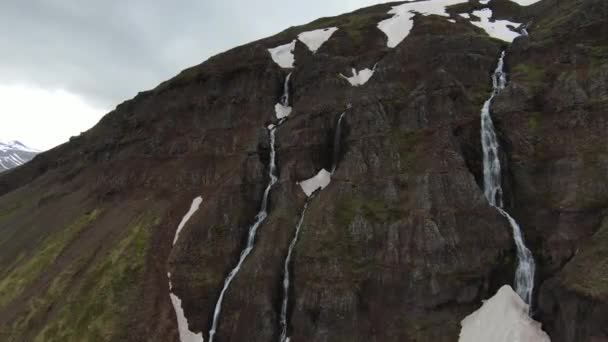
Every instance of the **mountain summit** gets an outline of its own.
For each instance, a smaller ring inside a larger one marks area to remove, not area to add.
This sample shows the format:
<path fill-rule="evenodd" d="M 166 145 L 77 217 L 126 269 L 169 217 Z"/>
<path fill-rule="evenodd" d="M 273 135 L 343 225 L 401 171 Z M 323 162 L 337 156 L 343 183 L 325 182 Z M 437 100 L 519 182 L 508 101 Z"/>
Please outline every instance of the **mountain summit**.
<path fill-rule="evenodd" d="M 434 341 L 526 341 L 587 342 L 608 340 L 608 182 L 608 0 L 431 0 L 380 4 L 335 17 L 321 19 L 224 52 L 117 106 L 89 131 L 0 176 L 0 341 L 284 341 Z"/>
<path fill-rule="evenodd" d="M 20 142 L 13 140 L 0 140 L 0 172 L 8 170 L 21 165 L 31 160 L 34 156 L 40 152 L 36 150 L 29 148 Z"/>

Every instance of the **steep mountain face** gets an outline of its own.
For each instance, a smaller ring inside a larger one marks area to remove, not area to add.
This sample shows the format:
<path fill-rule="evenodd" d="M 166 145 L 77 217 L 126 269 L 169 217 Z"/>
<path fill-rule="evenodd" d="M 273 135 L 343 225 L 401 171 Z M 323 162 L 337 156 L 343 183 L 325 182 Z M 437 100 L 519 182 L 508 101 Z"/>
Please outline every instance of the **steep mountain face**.
<path fill-rule="evenodd" d="M 39 151 L 29 148 L 18 141 L 10 141 L 0 140 L 0 172 L 5 171 L 24 164 L 32 159 Z"/>
<path fill-rule="evenodd" d="M 255 236 L 255 245 L 225 292 L 214 341 L 279 341 L 285 259 L 304 205 L 308 205 L 291 258 L 287 333 L 291 341 L 457 341 L 462 320 L 506 284 L 513 284 L 516 260 L 511 226 L 485 199 L 479 112 L 492 91 L 491 76 L 504 49 L 508 84 L 493 100 L 492 115 L 500 147 L 505 208 L 516 218 L 538 265 L 531 313 L 554 341 L 608 341 L 605 319 L 608 315 L 608 115 L 608 3 L 602 0 L 543 0 L 527 7 L 505 0 L 440 1 L 449 4 L 446 15 L 415 13 L 410 34 L 393 46 L 377 24 L 396 15 L 388 12 L 399 3 L 377 5 L 337 17 L 323 19 L 223 53 L 118 106 L 91 130 L 0 177 L 0 335 L 2 341 L 179 341 L 178 321 L 169 291 L 180 300 L 188 330 L 207 341 L 225 279 L 239 261 L 270 180 L 271 146 L 268 125 L 275 124 L 277 181 L 270 190 L 267 213 Z M 487 13 L 494 19 L 527 24 L 528 33 L 507 44 L 476 25 Z M 298 183 L 332 168 L 336 154 L 338 159 L 329 185 L 309 200 Z M 314 53 L 298 37 L 300 33 L 334 27 L 339 29 Z M 283 68 L 275 62 L 268 50 L 294 42 L 294 68 Z M 279 122 L 275 112 L 289 73 L 289 117 Z M 339 140 L 334 135 L 342 112 Z"/>

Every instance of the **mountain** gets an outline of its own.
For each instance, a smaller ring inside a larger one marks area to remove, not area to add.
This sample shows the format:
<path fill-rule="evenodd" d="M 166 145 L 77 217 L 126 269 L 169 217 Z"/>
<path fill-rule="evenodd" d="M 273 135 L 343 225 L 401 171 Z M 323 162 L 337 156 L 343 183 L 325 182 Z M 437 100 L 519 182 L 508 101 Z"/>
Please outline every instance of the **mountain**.
<path fill-rule="evenodd" d="M 32 159 L 39 151 L 29 148 L 24 145 L 18 141 L 9 141 L 0 140 L 0 172 L 5 171 L 24 164 Z"/>
<path fill-rule="evenodd" d="M 0 341 L 277 341 L 458 341 L 464 319 L 463 341 L 493 332 L 470 330 L 495 326 L 509 333 L 501 323 L 522 322 L 518 315 L 531 315 L 554 342 L 607 341 L 608 285 L 608 149 L 608 2 L 601 0 L 482 1 L 435 0 L 428 2 L 382 4 L 303 25 L 222 53 L 117 106 L 90 130 L 0 177 Z M 526 316 L 525 327 L 540 328 Z"/>

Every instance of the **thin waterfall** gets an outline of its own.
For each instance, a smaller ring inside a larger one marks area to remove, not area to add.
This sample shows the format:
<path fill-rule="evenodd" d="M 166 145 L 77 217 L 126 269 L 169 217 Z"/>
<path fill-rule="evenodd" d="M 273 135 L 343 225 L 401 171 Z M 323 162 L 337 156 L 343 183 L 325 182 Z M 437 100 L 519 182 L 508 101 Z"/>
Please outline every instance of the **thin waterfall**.
<path fill-rule="evenodd" d="M 310 199 L 306 201 L 306 202 L 300 215 L 300 218 L 297 224 L 294 236 L 289 246 L 288 253 L 284 265 L 283 294 L 283 299 L 281 308 L 280 325 L 281 329 L 280 342 L 288 342 L 287 331 L 287 315 L 289 294 L 290 284 L 290 265 L 293 252 L 299 238 L 300 230 L 304 220 L 305 214 L 307 210 L 309 203 Z"/>
<path fill-rule="evenodd" d="M 343 111 L 345 112 L 342 112 L 338 119 L 336 128 L 334 136 L 333 155 L 331 173 L 333 174 L 335 171 L 337 167 L 339 156 L 340 150 L 341 128 L 342 121 L 347 111 Z"/>
<path fill-rule="evenodd" d="M 289 246 L 287 255 L 284 263 L 283 296 L 280 317 L 280 324 L 281 332 L 279 342 L 289 342 L 289 337 L 287 336 L 288 320 L 287 314 L 289 301 L 290 279 L 290 265 L 294 249 L 298 241 L 301 227 L 310 202 L 314 199 L 315 195 L 314 192 L 307 200 L 305 203 L 295 230 L 294 236 Z M 339 115 L 334 136 L 334 140 L 332 164 L 331 175 L 335 172 L 338 163 L 340 147 L 341 125 L 346 112 L 346 110 Z M 347 109 L 351 108 L 350 103 Z"/>
<path fill-rule="evenodd" d="M 256 216 L 254 224 L 250 226 L 247 241 L 246 248 L 241 252 L 239 260 L 237 264 L 228 275 L 225 280 L 223 288 L 220 293 L 217 303 L 215 307 L 211 329 L 209 332 L 209 341 L 212 342 L 216 331 L 219 318 L 221 312 L 222 304 L 225 294 L 231 283 L 241 268 L 244 262 L 254 248 L 256 234 L 260 225 L 264 222 L 268 215 L 267 211 L 269 194 L 272 188 L 276 183 L 278 179 L 276 175 L 276 165 L 275 136 L 276 130 L 278 126 L 270 125 L 268 128 L 270 144 L 270 158 L 269 171 L 268 173 L 270 180 L 264 192 L 262 200 L 261 208 Z"/>
<path fill-rule="evenodd" d="M 289 84 L 291 77 L 292 73 L 290 72 L 286 77 L 284 83 L 284 89 L 282 97 L 281 95 L 280 103 L 285 106 L 289 106 Z"/>
<path fill-rule="evenodd" d="M 276 151 L 275 147 L 276 137 L 276 131 L 285 121 L 287 117 L 277 117 L 280 119 L 276 125 L 272 124 L 267 127 L 269 135 L 270 147 L 270 158 L 268 174 L 269 176 L 269 182 L 264 192 L 260 210 L 256 216 L 253 224 L 249 228 L 247 243 L 245 249 L 241 252 L 238 263 L 231 271 L 226 278 L 215 307 L 213 317 L 212 325 L 209 334 L 209 342 L 213 342 L 221 312 L 223 300 L 227 290 L 241 268 L 244 262 L 254 248 L 256 235 L 259 226 L 264 222 L 268 215 L 268 201 L 270 192 L 273 186 L 277 183 L 278 179 L 276 172 Z M 289 108 L 289 83 L 291 76 L 290 72 L 286 78 L 284 84 L 284 93 L 280 100 L 280 104 Z"/>
<path fill-rule="evenodd" d="M 481 113 L 481 137 L 483 156 L 484 194 L 489 203 L 498 210 L 500 214 L 507 218 L 513 230 L 513 236 L 517 252 L 518 263 L 515 278 L 515 289 L 518 294 L 527 304 L 531 304 L 534 284 L 535 262 L 532 254 L 525 244 L 520 226 L 510 214 L 504 210 L 503 196 L 503 192 L 501 184 L 501 168 L 499 156 L 499 144 L 496 135 L 490 112 L 491 104 L 495 96 L 506 87 L 506 76 L 504 72 L 504 62 L 505 52 L 503 51 L 499 59 L 498 64 L 492 76 L 493 90 L 491 96 L 484 104 Z"/>

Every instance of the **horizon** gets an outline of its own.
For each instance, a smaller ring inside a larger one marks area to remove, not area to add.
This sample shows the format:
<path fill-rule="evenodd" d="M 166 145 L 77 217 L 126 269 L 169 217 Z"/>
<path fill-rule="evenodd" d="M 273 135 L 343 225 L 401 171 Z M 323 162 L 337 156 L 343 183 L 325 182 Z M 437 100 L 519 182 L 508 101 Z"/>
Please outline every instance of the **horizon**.
<path fill-rule="evenodd" d="M 19 141 L 31 148 L 45 151 L 64 143 L 92 127 L 118 104 L 135 96 L 138 92 L 151 89 L 187 68 L 201 63 L 213 56 L 240 45 L 271 36 L 289 27 L 304 24 L 321 17 L 335 16 L 365 7 L 390 2 L 366 0 L 316 2 L 285 7 L 286 15 L 277 17 L 273 9 L 281 6 L 277 0 L 268 0 L 251 6 L 249 2 L 240 1 L 218 4 L 183 0 L 174 6 L 152 5 L 142 0 L 126 5 L 117 1 L 96 5 L 91 9 L 89 4 L 74 4 L 64 1 L 52 4 L 39 0 L 32 4 L 6 3 L 0 5 L 0 28 L 16 33 L 12 39 L 0 43 L 0 49 L 6 57 L 0 63 L 0 123 L 0 139 Z M 197 20 L 197 14 L 206 15 L 206 21 Z M 244 24 L 233 25 L 235 21 Z"/>

